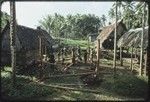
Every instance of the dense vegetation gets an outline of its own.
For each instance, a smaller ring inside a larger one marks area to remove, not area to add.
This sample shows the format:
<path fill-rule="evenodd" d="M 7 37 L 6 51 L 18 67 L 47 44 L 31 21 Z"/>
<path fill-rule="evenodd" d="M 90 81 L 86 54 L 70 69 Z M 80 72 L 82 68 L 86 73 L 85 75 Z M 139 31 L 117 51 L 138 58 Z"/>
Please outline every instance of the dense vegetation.
<path fill-rule="evenodd" d="M 112 67 L 113 60 L 110 58 L 113 53 L 112 54 L 104 57 L 103 53 L 101 53 L 100 64 L 100 71 L 105 73 L 110 72 L 109 74 L 99 74 L 103 81 L 95 87 L 95 86 L 90 87 L 88 86 L 84 86 L 80 87 L 78 84 L 79 81 L 83 85 L 81 78 L 75 76 L 71 77 L 48 78 L 47 80 L 43 80 L 39 81 L 35 74 L 34 76 L 26 75 L 23 71 L 23 75 L 16 73 L 16 83 L 14 88 L 12 82 L 12 70 L 10 67 L 6 67 L 1 71 L 2 81 L 1 79 L 2 87 L 2 95 L 8 98 L 9 97 L 25 98 L 27 99 L 31 98 L 35 98 L 44 96 L 44 99 L 49 98 L 48 100 L 55 100 L 59 99 L 72 100 L 111 100 L 137 99 L 145 99 L 147 92 L 147 86 L 148 78 L 144 76 L 137 76 L 137 74 L 131 71 L 129 68 L 130 63 L 124 60 L 124 66 L 120 68 L 120 62 L 117 58 L 117 76 L 115 79 L 113 76 L 114 69 Z M 88 34 L 97 33 L 99 27 L 105 27 L 107 19 L 104 14 L 100 18 L 94 15 L 88 14 L 89 15 L 84 14 L 84 15 L 79 14 L 73 15 L 68 15 L 65 17 L 59 14 L 55 13 L 55 15 L 48 15 L 44 18 L 39 21 L 39 25 L 55 38 L 65 45 L 70 46 L 79 46 L 83 49 L 85 49 L 89 46 L 87 40 L 85 40 Z M 119 2 L 118 5 L 119 9 L 118 14 L 119 19 L 124 18 L 124 21 L 128 29 L 142 27 L 142 7 L 142 3 L 128 2 Z M 40 84 L 42 83 L 49 85 L 53 85 L 55 86 L 63 84 L 76 84 L 78 85 L 74 85 L 79 89 L 85 89 L 99 91 L 99 93 L 91 93 L 80 91 L 63 90 L 45 86 Z M 83 66 L 78 66 L 68 69 L 68 74 L 69 72 L 74 74 L 81 73 L 84 68 L 87 72 L 87 69 L 93 67 L 89 65 L 85 66 L 82 62 Z M 2 21 L 2 27 L 6 26 L 6 21 L 10 16 L 3 12 Z M 110 18 L 114 18 L 115 16 L 114 8 L 112 8 L 109 13 Z M 43 75 L 52 74 L 47 71 L 45 69 Z M 135 64 L 138 68 L 136 67 L 134 71 L 137 72 L 139 69 L 139 65 Z M 56 63 L 58 67 L 63 69 L 63 64 L 59 66 L 59 63 Z M 68 57 L 70 62 L 71 56 L 65 56 L 65 58 Z M 53 73 L 54 71 L 51 73 L 58 75 L 63 73 Z M 67 60 L 64 64 L 68 65 Z M 91 44 L 90 45 L 91 47 L 95 47 Z M 31 66 L 30 69 L 34 69 Z M 62 72 L 66 74 L 67 72 Z M 80 67 L 82 70 L 81 72 Z"/>
<path fill-rule="evenodd" d="M 117 3 L 118 9 L 117 15 L 118 13 L 118 19 L 123 19 L 124 23 L 125 23 L 128 30 L 132 28 L 138 28 L 142 27 L 143 11 L 143 6 L 144 8 L 143 2 L 128 2 L 130 1 L 122 2 L 121 1 Z M 114 3 L 112 7 L 109 11 L 108 14 L 110 19 L 114 19 L 115 17 L 115 9 L 116 3 Z M 146 13 L 145 11 L 146 19 L 147 24 L 146 22 L 147 27 L 148 25 L 148 5 L 146 5 Z"/>
<path fill-rule="evenodd" d="M 70 14 L 65 17 L 59 14 L 55 13 L 54 17 L 53 15 L 47 15 L 46 17 L 39 21 L 41 27 L 50 33 L 54 36 L 57 37 L 70 38 L 74 39 L 78 38 L 82 38 L 84 39 L 86 38 L 88 34 L 96 33 L 98 32 L 98 28 L 104 26 L 105 24 L 105 17 L 103 14 L 103 21 L 98 17 L 93 14 L 94 15 L 90 14 L 86 15 L 87 14 L 81 15 L 82 14 L 70 15 Z"/>
<path fill-rule="evenodd" d="M 105 15 L 97 16 L 90 14 L 86 15 L 86 14 L 81 15 L 81 14 L 72 15 L 70 14 L 65 17 L 59 14 L 55 13 L 55 15 L 48 15 L 40 20 L 39 23 L 40 26 L 47 31 L 52 35 L 56 37 L 70 38 L 75 39 L 84 39 L 86 38 L 88 34 L 98 33 L 98 29 L 103 27 L 106 26 L 106 21 L 113 22 L 115 17 L 115 8 L 116 4 L 114 3 L 112 7 L 109 11 L 108 14 L 109 17 L 107 19 Z M 118 7 L 118 13 L 117 11 L 118 16 L 118 19 L 122 19 L 123 17 L 123 22 L 125 23 L 128 30 L 132 28 L 137 28 L 142 27 L 142 19 L 143 10 L 142 12 L 143 6 L 143 2 L 119 2 L 117 3 Z M 146 19 L 148 16 L 148 5 L 146 5 L 146 13 L 145 11 Z M 145 24 L 148 25 L 148 23 Z M 147 19 L 146 20 L 147 22 Z"/>

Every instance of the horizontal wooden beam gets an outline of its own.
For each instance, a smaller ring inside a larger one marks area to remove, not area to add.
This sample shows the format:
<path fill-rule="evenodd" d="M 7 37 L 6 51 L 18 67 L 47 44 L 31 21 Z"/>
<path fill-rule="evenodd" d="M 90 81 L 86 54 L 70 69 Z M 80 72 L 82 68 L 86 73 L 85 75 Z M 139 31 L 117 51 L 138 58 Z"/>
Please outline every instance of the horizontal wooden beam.
<path fill-rule="evenodd" d="M 55 75 L 47 77 L 42 78 L 45 79 L 46 79 L 58 77 L 70 77 L 79 76 L 86 75 L 95 74 L 97 73 L 93 71 L 93 72 L 82 73 L 74 74 L 69 74 Z M 114 73 L 106 72 L 100 72 L 96 74 L 108 74 L 112 75 Z"/>
<path fill-rule="evenodd" d="M 70 87 L 66 87 L 55 85 L 47 84 L 36 82 L 39 86 L 40 85 L 48 87 L 60 89 L 67 90 L 77 91 L 88 92 L 89 93 L 90 92 L 91 93 L 96 93 L 97 94 L 102 93 L 100 91 L 87 89 L 75 88 Z"/>
<path fill-rule="evenodd" d="M 94 70 L 93 72 L 82 73 L 74 74 L 67 74 L 59 75 L 55 75 L 43 78 L 43 79 L 47 79 L 57 77 L 69 77 L 78 76 L 91 74 L 95 74 Z"/>

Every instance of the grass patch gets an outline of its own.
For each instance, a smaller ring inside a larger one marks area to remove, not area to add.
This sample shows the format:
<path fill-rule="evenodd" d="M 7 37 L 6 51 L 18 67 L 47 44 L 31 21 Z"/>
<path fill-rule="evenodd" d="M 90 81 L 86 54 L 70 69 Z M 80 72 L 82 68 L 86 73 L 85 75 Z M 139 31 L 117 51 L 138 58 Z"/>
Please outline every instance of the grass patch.
<path fill-rule="evenodd" d="M 88 47 L 88 41 L 86 40 L 75 40 L 71 39 L 59 38 L 61 43 L 62 43 L 69 46 L 80 46 L 82 50 L 83 49 L 87 49 Z M 89 42 L 91 43 L 89 43 L 91 48 L 93 48 L 93 46 L 94 48 L 93 43 Z"/>

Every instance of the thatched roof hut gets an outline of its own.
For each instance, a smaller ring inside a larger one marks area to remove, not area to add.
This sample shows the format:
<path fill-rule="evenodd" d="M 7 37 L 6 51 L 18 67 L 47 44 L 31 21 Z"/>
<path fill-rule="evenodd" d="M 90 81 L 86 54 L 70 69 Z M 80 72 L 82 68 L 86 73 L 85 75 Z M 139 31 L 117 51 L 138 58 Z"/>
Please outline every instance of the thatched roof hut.
<path fill-rule="evenodd" d="M 115 23 L 112 24 L 108 26 L 104 27 L 103 28 L 99 34 L 97 38 L 98 39 L 100 39 L 100 48 L 103 49 L 113 49 L 114 47 L 114 37 L 115 27 Z M 117 24 L 117 32 L 118 30 L 117 37 L 117 41 L 124 33 L 124 31 L 125 33 L 127 29 L 126 28 L 125 24 L 123 23 L 123 19 L 122 19 L 118 21 Z M 95 42 L 96 44 L 96 41 Z"/>
<path fill-rule="evenodd" d="M 136 28 L 138 29 L 132 29 L 127 32 L 123 35 L 122 36 L 118 41 L 118 45 L 117 43 L 118 47 L 133 47 L 137 48 L 141 46 L 141 40 L 142 30 L 144 29 L 140 28 Z M 149 26 L 145 27 L 144 39 L 143 42 L 144 48 L 146 48 L 148 43 L 148 27 Z"/>
<path fill-rule="evenodd" d="M 55 43 L 53 43 L 54 41 L 52 37 L 45 31 L 39 28 L 35 29 L 34 29 L 27 27 L 19 25 L 16 25 L 16 50 L 19 54 L 20 52 L 20 51 L 24 50 L 24 51 L 29 58 L 30 56 L 30 59 L 35 58 L 37 58 L 38 54 L 39 44 L 39 38 L 40 36 L 43 40 L 43 44 L 42 42 L 43 45 L 48 47 L 48 48 L 52 48 L 50 47 Z M 1 49 L 3 57 L 2 55 L 2 63 L 3 61 L 7 63 L 10 61 L 10 39 L 9 35 L 10 33 L 10 29 L 9 22 L 7 22 L 7 24 L 3 30 L 2 33 L 3 37 L 2 38 L 2 49 Z"/>

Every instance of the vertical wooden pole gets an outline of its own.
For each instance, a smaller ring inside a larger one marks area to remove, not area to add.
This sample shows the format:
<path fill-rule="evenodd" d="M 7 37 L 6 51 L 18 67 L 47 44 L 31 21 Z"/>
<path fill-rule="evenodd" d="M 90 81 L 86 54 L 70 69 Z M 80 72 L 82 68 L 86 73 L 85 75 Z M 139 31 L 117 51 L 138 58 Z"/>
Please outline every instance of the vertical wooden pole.
<path fill-rule="evenodd" d="M 146 55 L 147 59 L 147 70 L 148 78 L 150 78 L 150 31 L 149 33 L 150 29 L 149 31 L 150 28 L 148 28 L 148 40 L 147 53 L 147 57 Z M 146 102 L 147 100 L 147 102 L 150 101 L 149 96 L 149 94 L 147 94 Z M 150 22 L 149 15 L 148 16 L 148 24 Z M 148 80 L 148 86 L 150 86 L 150 80 Z M 150 87 L 148 87 L 148 93 L 150 93 Z M 149 7 L 150 5 L 148 5 L 148 14 L 150 14 L 149 11 Z"/>
<path fill-rule="evenodd" d="M 12 74 L 12 83 L 14 87 L 16 83 L 16 14 L 15 5 L 15 1 L 10 1 L 10 17 L 11 15 L 10 24 L 10 42 L 11 56 L 11 60 Z"/>
<path fill-rule="evenodd" d="M 123 65 L 122 53 L 123 51 L 121 46 L 120 49 L 120 66 L 124 66 Z"/>
<path fill-rule="evenodd" d="M 45 44 L 45 55 L 47 55 L 47 48 Z"/>
<path fill-rule="evenodd" d="M 99 67 L 100 55 L 100 39 L 98 39 L 97 42 L 97 66 L 95 70 L 95 72 L 98 72 L 99 71 Z"/>
<path fill-rule="evenodd" d="M 42 43 L 40 35 L 39 38 L 39 57 L 41 61 L 42 55 Z"/>
<path fill-rule="evenodd" d="M 0 2 L 0 49 L 2 49 L 2 32 L 1 34 L 2 30 L 1 32 L 2 28 L 1 30 L 2 23 L 1 25 L 2 21 L 2 16 L 1 18 L 2 14 L 1 10 L 2 2 Z M 1 56 L 2 54 L 0 50 L 0 68 L 2 69 L 1 58 Z M 0 85 L 0 89 L 2 87 L 1 83 Z M 0 75 L 0 80 L 1 78 L 1 73 Z M 2 96 L 0 93 L 0 98 Z M 0 70 L 0 74 L 1 72 L 2 70 Z"/>
<path fill-rule="evenodd" d="M 90 42 L 88 38 L 88 45 L 87 58 L 88 63 L 89 62 L 90 52 Z"/>
<path fill-rule="evenodd" d="M 131 47 L 131 59 L 130 68 L 132 72 L 133 70 L 133 47 Z"/>
<path fill-rule="evenodd" d="M 144 71 L 144 75 L 147 76 L 147 51 L 146 49 L 145 60 L 145 66 Z"/>
<path fill-rule="evenodd" d="M 113 63 L 114 75 L 116 75 L 116 55 L 117 45 L 116 47 L 117 43 L 117 40 L 116 42 L 117 38 L 117 19 L 118 21 L 117 14 L 117 6 L 118 4 L 116 0 L 115 14 L 116 18 L 115 16 L 116 20 L 115 18 L 115 27 L 114 40 L 114 56 Z"/>
<path fill-rule="evenodd" d="M 140 68 L 139 75 L 141 76 L 142 75 L 143 65 L 143 41 L 145 30 L 145 6 L 146 6 L 144 2 L 144 6 L 143 10 L 144 8 L 143 12 L 143 16 L 142 29 L 143 29 L 141 37 L 141 46 L 140 59 Z"/>
<path fill-rule="evenodd" d="M 72 48 L 72 60 L 73 66 L 75 63 L 75 55 L 74 48 Z"/>
<path fill-rule="evenodd" d="M 2 30 L 1 32 L 2 28 L 1 26 L 2 26 L 1 22 L 2 24 L 2 13 L 1 9 L 2 3 L 0 1 L 0 49 L 2 49 Z M 1 50 L 0 53 L 0 68 L 2 67 L 1 62 Z M 0 71 L 1 71 L 2 70 L 0 70 Z M 0 76 L 1 76 L 1 75 L 0 74 Z"/>
<path fill-rule="evenodd" d="M 135 50 L 135 56 L 133 57 L 137 58 L 137 47 Z"/>

